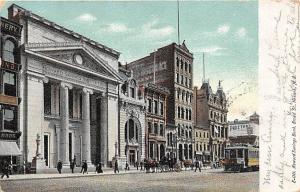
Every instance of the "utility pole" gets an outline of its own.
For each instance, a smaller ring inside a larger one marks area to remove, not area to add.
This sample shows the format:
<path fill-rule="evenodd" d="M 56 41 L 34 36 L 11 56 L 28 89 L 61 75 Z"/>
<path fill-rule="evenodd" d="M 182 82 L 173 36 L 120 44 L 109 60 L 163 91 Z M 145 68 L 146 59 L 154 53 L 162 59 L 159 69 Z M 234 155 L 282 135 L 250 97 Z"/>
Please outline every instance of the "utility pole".
<path fill-rule="evenodd" d="M 154 59 L 153 64 L 154 62 L 153 67 L 153 84 L 155 84 L 156 79 L 155 81 L 156 75 L 156 73 L 155 75 L 156 71 L 156 52 L 154 49 Z"/>

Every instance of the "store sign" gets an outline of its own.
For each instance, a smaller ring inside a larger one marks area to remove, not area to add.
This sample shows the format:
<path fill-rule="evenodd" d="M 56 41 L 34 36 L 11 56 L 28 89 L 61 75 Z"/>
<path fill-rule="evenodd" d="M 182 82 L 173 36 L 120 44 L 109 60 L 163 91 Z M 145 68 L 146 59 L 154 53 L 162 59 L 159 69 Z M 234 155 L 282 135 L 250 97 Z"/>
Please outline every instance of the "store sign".
<path fill-rule="evenodd" d="M 7 33 L 11 35 L 20 37 L 21 35 L 21 33 L 22 27 L 17 24 L 10 21 L 6 19 L 1 17 L 1 32 Z"/>
<path fill-rule="evenodd" d="M 19 65 L 17 65 L 17 64 L 2 60 L 0 62 L 1 69 L 6 69 L 14 71 L 18 71 Z"/>
<path fill-rule="evenodd" d="M 9 105 L 18 106 L 18 97 L 11 96 L 0 94 L 0 102 L 1 104 L 5 104 Z"/>
<path fill-rule="evenodd" d="M 16 140 L 21 136 L 21 132 L 17 131 L 19 132 L 0 132 L 0 139 L 5 140 Z"/>

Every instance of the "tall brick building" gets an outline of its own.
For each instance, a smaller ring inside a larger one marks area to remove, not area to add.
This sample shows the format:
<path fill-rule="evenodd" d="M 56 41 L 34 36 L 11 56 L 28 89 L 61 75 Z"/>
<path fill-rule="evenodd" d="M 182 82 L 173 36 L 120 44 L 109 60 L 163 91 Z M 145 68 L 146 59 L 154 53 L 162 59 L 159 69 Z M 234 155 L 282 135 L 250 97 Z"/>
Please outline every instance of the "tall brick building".
<path fill-rule="evenodd" d="M 189 51 L 184 42 L 180 46 L 174 43 L 160 48 L 154 52 L 150 53 L 150 55 L 132 62 L 127 65 L 128 69 L 133 70 L 133 76 L 137 79 L 140 84 L 146 84 L 152 82 L 156 84 L 167 88 L 170 92 L 167 102 L 167 131 L 174 134 L 173 138 L 178 138 L 172 141 L 176 141 L 175 149 L 178 151 L 172 155 L 177 155 L 180 160 L 185 159 L 192 159 L 193 154 L 192 143 L 192 128 L 193 124 L 192 119 L 192 114 L 193 76 L 193 54 Z"/>
<path fill-rule="evenodd" d="M 194 89 L 194 97 L 195 95 L 194 103 L 195 101 L 194 108 L 194 119 L 196 130 L 199 126 L 199 129 L 209 131 L 210 138 L 209 139 L 209 147 L 208 145 L 209 150 L 207 148 L 204 151 L 203 155 L 205 155 L 207 150 L 211 152 L 210 153 L 210 160 L 215 161 L 224 158 L 224 150 L 229 143 L 228 137 L 228 133 L 227 112 L 228 112 L 227 105 L 227 101 L 220 82 L 218 87 L 217 92 L 214 93 L 208 81 L 204 81 L 200 89 L 196 87 Z"/>

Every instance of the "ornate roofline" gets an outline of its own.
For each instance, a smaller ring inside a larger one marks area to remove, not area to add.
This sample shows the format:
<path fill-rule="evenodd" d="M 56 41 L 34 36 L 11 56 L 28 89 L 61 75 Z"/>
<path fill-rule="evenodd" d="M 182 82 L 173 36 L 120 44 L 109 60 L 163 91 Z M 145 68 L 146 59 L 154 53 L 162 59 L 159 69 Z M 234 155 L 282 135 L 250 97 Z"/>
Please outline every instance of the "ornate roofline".
<path fill-rule="evenodd" d="M 60 31 L 64 33 L 72 36 L 84 42 L 89 43 L 89 44 L 105 51 L 109 53 L 118 59 L 120 55 L 120 52 L 117 51 L 104 45 L 97 42 L 86 37 L 66 28 L 55 23 L 49 20 L 21 7 L 15 4 L 10 5 L 7 9 L 16 8 L 21 11 L 23 11 L 23 13 L 21 12 L 24 16 L 40 22 L 50 27 Z"/>

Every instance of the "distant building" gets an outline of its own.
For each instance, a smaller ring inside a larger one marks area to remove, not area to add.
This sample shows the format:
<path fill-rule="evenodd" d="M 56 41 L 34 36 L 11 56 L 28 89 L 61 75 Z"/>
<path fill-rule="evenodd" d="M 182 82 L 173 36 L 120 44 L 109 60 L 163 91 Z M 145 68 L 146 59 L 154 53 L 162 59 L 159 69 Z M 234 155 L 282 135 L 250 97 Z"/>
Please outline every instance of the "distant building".
<path fill-rule="evenodd" d="M 146 135 L 145 133 L 146 157 L 149 158 L 159 160 L 164 156 L 170 153 L 167 143 L 167 138 L 169 138 L 169 133 L 166 129 L 166 123 L 167 97 L 169 96 L 169 92 L 166 88 L 150 83 L 140 86 L 140 95 L 144 98 L 146 105 L 146 120 L 145 124 L 146 130 L 145 128 Z"/>
<path fill-rule="evenodd" d="M 197 130 L 209 133 L 209 148 L 205 150 L 210 152 L 210 161 L 216 161 L 219 159 L 224 158 L 224 149 L 229 145 L 228 134 L 227 111 L 228 113 L 227 105 L 227 101 L 220 82 L 216 93 L 213 92 L 210 85 L 208 81 L 204 81 L 200 89 L 196 87 L 194 89 L 194 102 L 193 106 L 195 127 L 194 128 L 197 135 Z M 195 142 L 199 142 L 195 134 L 194 136 L 195 138 Z M 207 142 L 207 139 L 202 142 Z"/>
<path fill-rule="evenodd" d="M 0 124 L 0 161 L 5 159 L 9 161 L 13 164 L 17 164 L 17 156 L 22 155 L 17 144 L 19 144 L 19 138 L 21 135 L 20 127 L 18 126 L 19 106 L 20 96 L 18 86 L 19 88 L 19 71 L 21 68 L 21 57 L 20 52 L 21 50 L 20 45 L 22 26 L 10 20 L 1 17 L 0 20 L 1 25 L 0 40 L 1 44 L 0 45 L 0 79 Z"/>
<path fill-rule="evenodd" d="M 193 123 L 192 118 L 192 114 L 193 80 L 193 54 L 189 51 L 184 42 L 180 46 L 174 43 L 160 48 L 154 52 L 150 53 L 150 55 L 132 62 L 127 65 L 129 69 L 133 70 L 133 76 L 142 84 L 153 83 L 167 88 L 171 93 L 167 100 L 167 130 L 172 133 L 176 132 L 175 138 L 172 142 L 177 150 L 176 154 L 178 155 L 177 159 L 181 160 L 186 159 L 193 159 L 192 132 Z"/>
<path fill-rule="evenodd" d="M 242 136 L 237 136 L 229 137 L 230 143 L 230 145 L 239 144 L 246 144 L 250 145 L 259 146 L 259 136 L 253 135 L 244 135 Z"/>
<path fill-rule="evenodd" d="M 235 119 L 234 121 L 230 121 L 228 122 L 229 128 L 229 136 L 232 137 L 240 136 L 253 135 L 259 136 L 259 115 L 255 113 L 249 117 L 249 120 L 241 120 Z"/>

